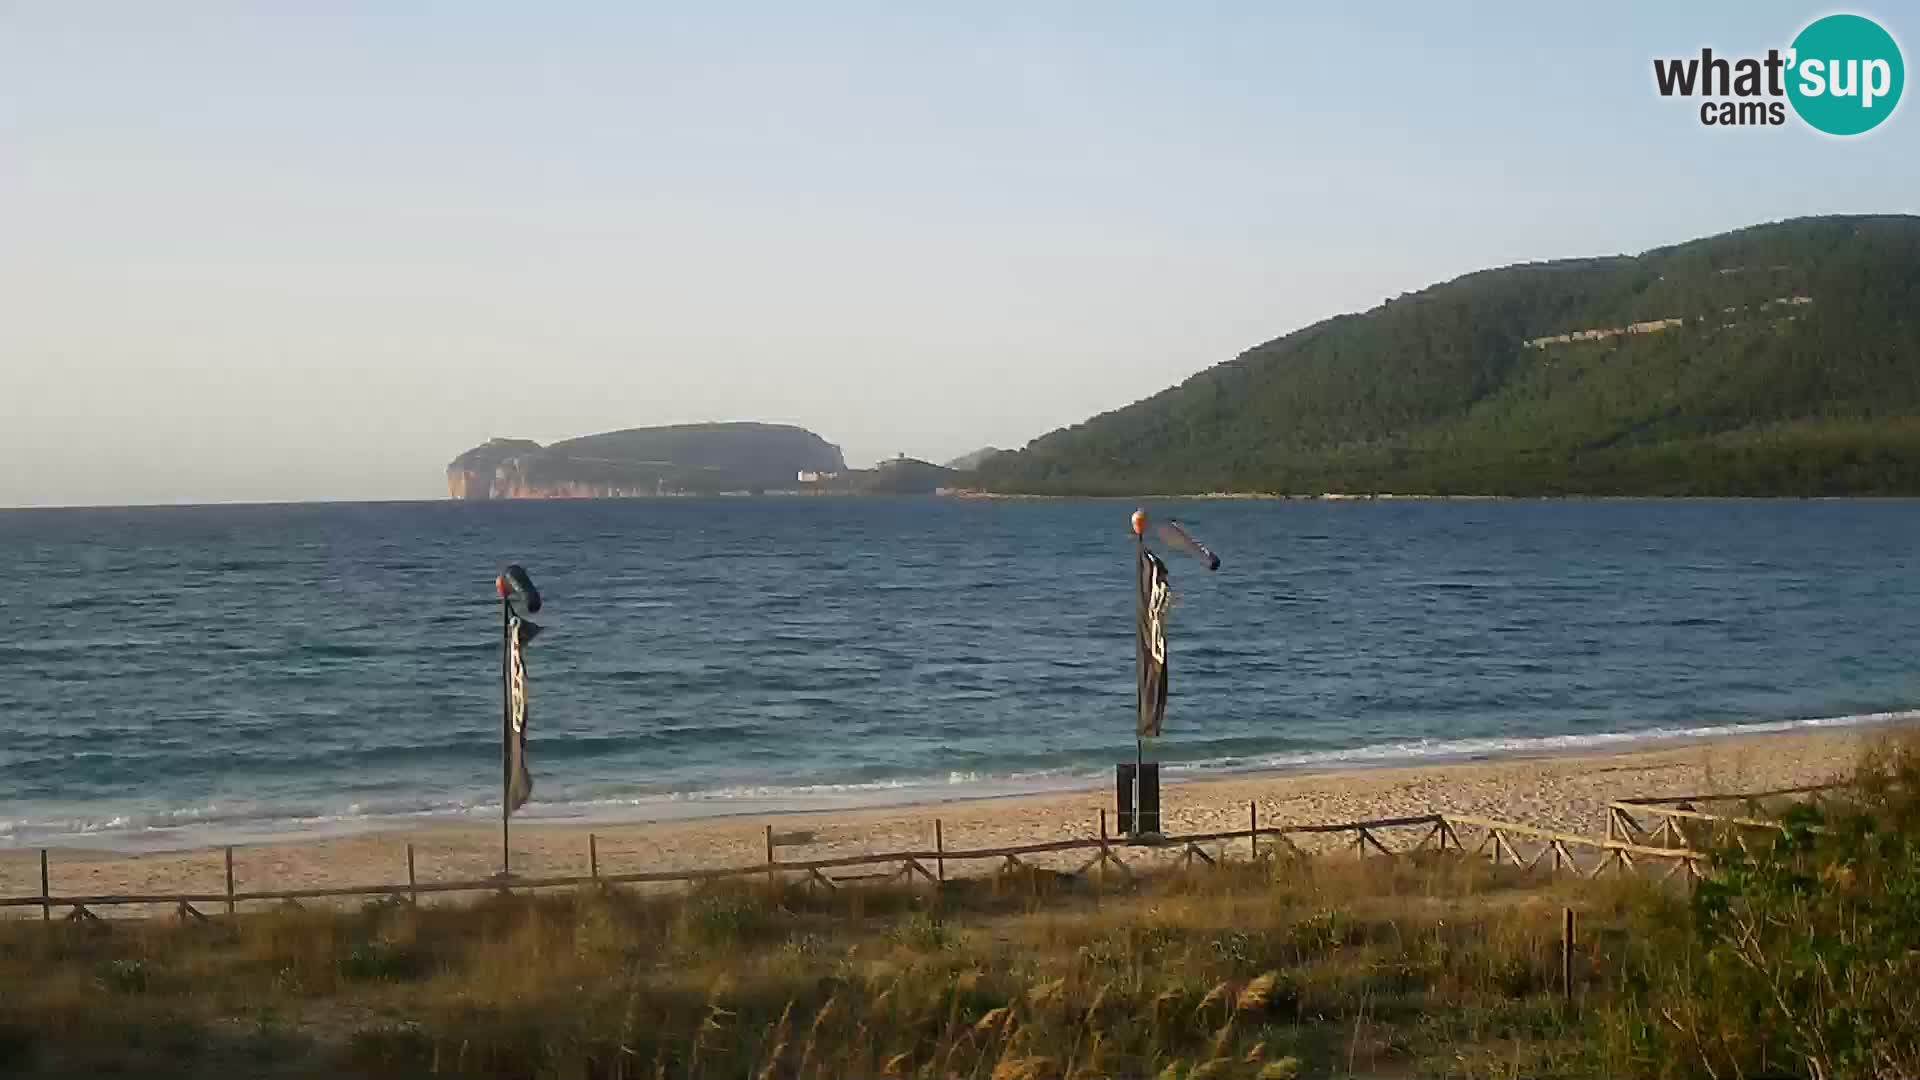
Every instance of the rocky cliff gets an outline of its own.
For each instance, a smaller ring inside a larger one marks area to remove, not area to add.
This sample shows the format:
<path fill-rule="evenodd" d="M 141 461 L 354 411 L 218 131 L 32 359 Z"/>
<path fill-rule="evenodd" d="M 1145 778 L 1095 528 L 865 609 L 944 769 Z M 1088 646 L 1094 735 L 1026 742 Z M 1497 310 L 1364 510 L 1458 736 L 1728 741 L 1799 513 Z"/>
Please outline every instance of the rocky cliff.
<path fill-rule="evenodd" d="M 447 470 L 449 493 L 454 499 L 486 499 L 490 497 L 497 471 L 502 463 L 518 455 L 540 451 L 540 444 L 531 440 L 494 438 L 461 454 L 450 463 Z"/>
<path fill-rule="evenodd" d="M 544 446 L 529 440 L 495 438 L 460 455 L 448 467 L 449 494 L 457 499 L 606 498 L 794 489 L 802 471 L 837 473 L 847 469 L 840 449 L 811 432 L 794 426 L 752 423 L 725 423 L 630 429 L 582 437 Z"/>

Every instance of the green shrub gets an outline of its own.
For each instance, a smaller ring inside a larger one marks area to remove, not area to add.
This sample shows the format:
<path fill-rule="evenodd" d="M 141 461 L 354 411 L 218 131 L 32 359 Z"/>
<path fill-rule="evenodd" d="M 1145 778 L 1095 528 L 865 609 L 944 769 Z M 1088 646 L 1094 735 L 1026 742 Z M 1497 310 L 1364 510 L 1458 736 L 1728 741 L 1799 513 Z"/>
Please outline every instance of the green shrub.
<path fill-rule="evenodd" d="M 738 887 L 719 887 L 695 892 L 689 896 L 681 914 L 680 926 L 684 936 L 694 944 L 706 946 L 738 946 L 765 935 L 774 923 L 767 901 L 747 889 Z"/>
<path fill-rule="evenodd" d="M 417 978 L 424 974 L 426 965 L 418 952 L 410 948 L 378 940 L 371 940 L 354 945 L 341 960 L 341 974 L 350 979 L 385 981 L 405 981 Z"/>
<path fill-rule="evenodd" d="M 1824 811 L 1810 804 L 1788 810 L 1771 836 L 1751 832 L 1724 841 L 1713 853 L 1711 875 L 1699 884 L 1676 931 L 1653 934 L 1637 967 L 1623 978 L 1630 996 L 1620 1026 L 1634 1053 L 1666 1075 L 1738 1075 L 1787 1068 L 1825 1079 L 1920 1076 L 1920 1009 L 1913 1003 L 1920 972 L 1920 806 L 1920 759 L 1908 752 L 1875 762 L 1863 771 L 1858 800 Z"/>
<path fill-rule="evenodd" d="M 915 912 L 905 917 L 893 928 L 892 935 L 895 941 L 907 948 L 921 952 L 934 952 L 948 947 L 952 942 L 952 936 L 944 921 L 936 915 L 924 912 Z"/>
<path fill-rule="evenodd" d="M 146 963 L 139 959 L 113 959 L 101 965 L 97 982 L 105 989 L 111 992 L 125 994 L 140 994 L 147 991 L 149 983 L 149 973 Z"/>

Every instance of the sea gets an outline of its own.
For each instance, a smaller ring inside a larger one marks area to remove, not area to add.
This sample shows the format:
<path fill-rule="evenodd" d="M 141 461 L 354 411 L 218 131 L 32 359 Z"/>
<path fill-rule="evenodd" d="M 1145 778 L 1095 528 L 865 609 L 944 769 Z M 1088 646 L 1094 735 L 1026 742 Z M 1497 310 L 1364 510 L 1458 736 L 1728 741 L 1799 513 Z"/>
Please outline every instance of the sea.
<path fill-rule="evenodd" d="M 670 498 L 564 502 L 331 504 L 0 511 L 0 845 L 153 848 L 496 818 L 500 794 L 500 606 L 492 582 L 505 562 L 525 565 L 547 601 L 528 652 L 532 796 L 523 820 L 647 820 L 925 801 L 1110 785 L 1114 763 L 1135 757 L 1131 501 L 925 498 Z M 1920 707 L 1920 501 L 1347 501 L 1157 500 L 1144 504 L 1155 518 L 1175 517 L 1222 558 L 1218 571 L 1173 550 L 1166 733 L 1149 749 L 1173 778 L 1243 771 L 1322 769 L 1631 746 L 1648 740 L 1875 723 Z"/>

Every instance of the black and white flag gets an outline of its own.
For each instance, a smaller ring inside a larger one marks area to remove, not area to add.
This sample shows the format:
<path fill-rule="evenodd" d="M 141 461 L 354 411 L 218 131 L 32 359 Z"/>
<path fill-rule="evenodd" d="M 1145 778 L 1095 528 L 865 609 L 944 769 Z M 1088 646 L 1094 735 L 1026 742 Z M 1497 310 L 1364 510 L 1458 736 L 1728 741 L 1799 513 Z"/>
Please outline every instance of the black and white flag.
<path fill-rule="evenodd" d="M 1143 546 L 1139 548 L 1137 572 L 1138 603 L 1137 646 L 1138 702 L 1137 735 L 1141 738 L 1156 738 L 1160 736 L 1164 717 L 1168 685 L 1165 622 L 1172 598 L 1167 567 L 1163 561 Z"/>
<path fill-rule="evenodd" d="M 539 633 L 540 627 L 515 615 L 510 618 L 507 632 L 508 652 L 508 729 L 506 733 L 505 764 L 508 775 L 507 811 L 517 810 L 530 799 L 533 786 L 526 760 L 527 729 L 529 714 L 525 646 Z"/>

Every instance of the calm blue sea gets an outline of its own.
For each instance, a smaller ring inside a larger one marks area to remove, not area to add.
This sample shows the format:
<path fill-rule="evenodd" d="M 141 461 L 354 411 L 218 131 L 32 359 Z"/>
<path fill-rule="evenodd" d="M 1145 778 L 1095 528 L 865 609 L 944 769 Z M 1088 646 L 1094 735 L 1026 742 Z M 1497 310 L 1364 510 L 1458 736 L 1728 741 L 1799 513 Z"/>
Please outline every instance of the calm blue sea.
<path fill-rule="evenodd" d="M 504 560 L 525 563 L 547 595 L 546 632 L 531 646 L 533 817 L 651 818 L 993 793 L 1098 783 L 1132 752 L 1131 503 L 958 501 L 926 498 L 375 504 L 1 512 L 0 845 L 83 843 L 142 846 L 496 814 L 499 785 L 498 612 L 490 581 Z M 1224 557 L 1220 572 L 1174 557 L 1170 708 L 1160 758 L 1194 772 L 1392 761 L 1597 746 L 1678 733 L 1838 722 L 1920 706 L 1920 503 L 1903 501 L 1216 502 L 1161 503 Z"/>

